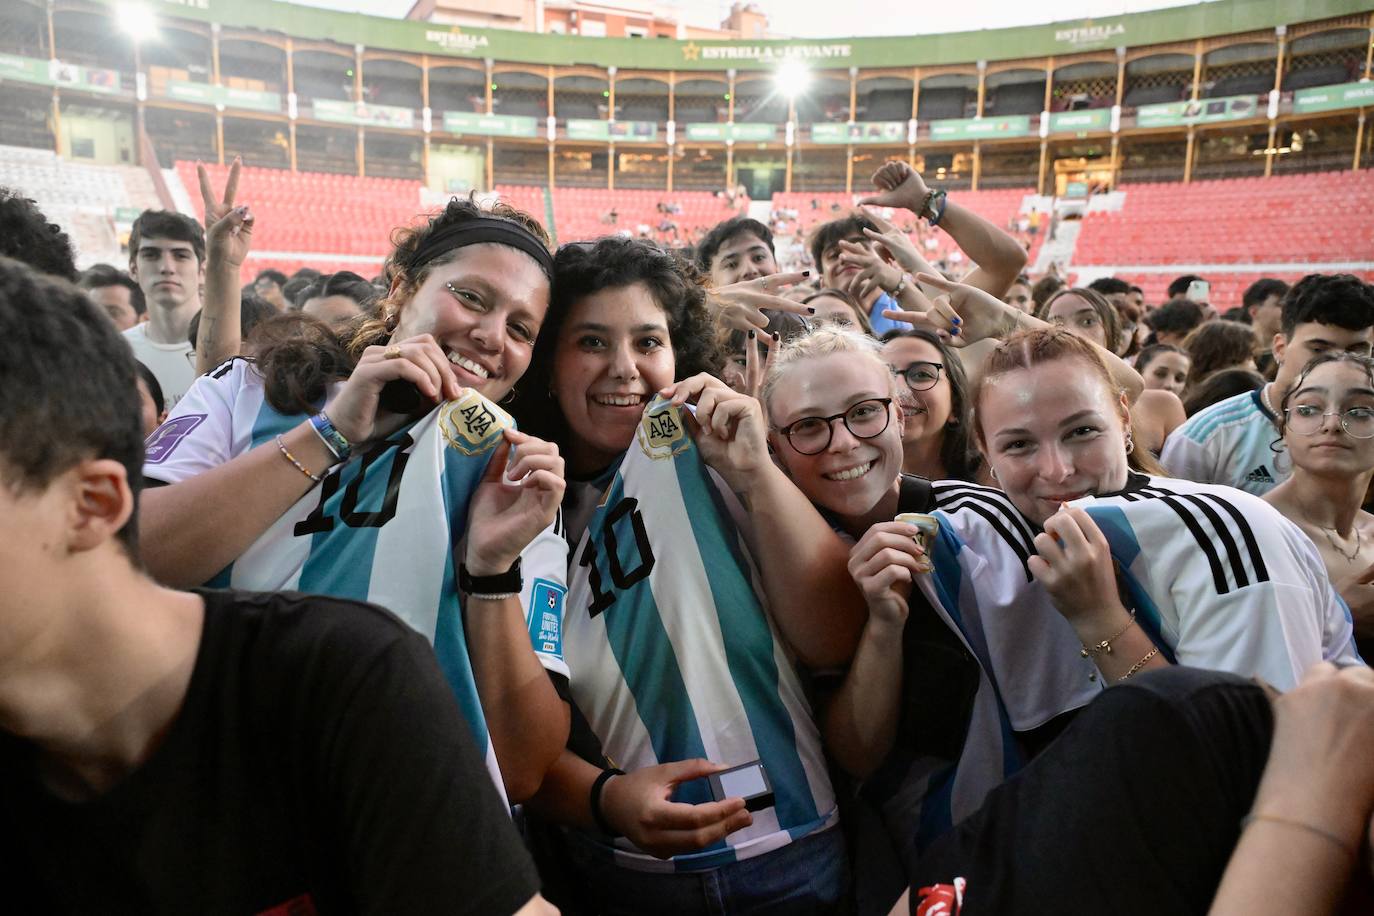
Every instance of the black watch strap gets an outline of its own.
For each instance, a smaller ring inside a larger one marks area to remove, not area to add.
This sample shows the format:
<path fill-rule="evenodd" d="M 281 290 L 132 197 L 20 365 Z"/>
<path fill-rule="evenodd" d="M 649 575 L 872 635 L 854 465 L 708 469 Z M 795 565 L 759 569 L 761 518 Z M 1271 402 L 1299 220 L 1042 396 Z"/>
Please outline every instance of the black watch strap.
<path fill-rule="evenodd" d="M 514 564 L 504 573 L 487 576 L 471 576 L 465 564 L 460 563 L 459 576 L 459 587 L 463 593 L 476 596 L 517 594 L 521 592 L 523 584 L 521 562 L 518 557 Z"/>

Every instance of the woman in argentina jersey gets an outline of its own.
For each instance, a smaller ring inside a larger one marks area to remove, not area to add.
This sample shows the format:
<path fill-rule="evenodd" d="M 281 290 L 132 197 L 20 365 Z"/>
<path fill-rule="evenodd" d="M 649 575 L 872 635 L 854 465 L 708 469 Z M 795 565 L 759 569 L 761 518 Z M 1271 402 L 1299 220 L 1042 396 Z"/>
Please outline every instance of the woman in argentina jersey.
<path fill-rule="evenodd" d="M 200 379 L 148 443 L 145 475 L 154 486 L 145 495 L 143 535 L 149 571 L 167 584 L 309 591 L 379 603 L 430 638 L 499 786 L 517 801 L 532 793 L 566 741 L 567 711 L 543 670 L 565 675 L 557 621 L 565 588 L 566 549 L 554 526 L 563 488 L 561 459 L 555 446 L 516 432 L 509 416 L 491 402 L 507 394 L 529 364 L 535 339 L 548 311 L 551 265 L 546 236 L 536 220 L 503 204 L 487 210 L 456 198 L 430 221 L 402 232 L 388 264 L 392 285 L 378 319 L 362 324 L 346 350 L 325 326 L 304 319 L 254 361 L 233 359 Z M 382 394 L 389 382 L 411 387 L 413 405 L 392 407 Z M 222 241 L 209 258 L 239 256 Z M 464 598 L 459 591 L 463 572 L 472 578 Z"/>
<path fill-rule="evenodd" d="M 687 263 L 647 243 L 613 238 L 561 248 L 555 263 L 556 327 L 546 328 L 529 387 L 548 394 L 521 424 L 557 440 L 568 460 L 575 502 L 564 509 L 574 546 L 563 632 L 573 698 L 621 776 L 565 754 L 537 799 L 541 813 L 588 829 L 569 834 L 573 860 L 600 912 L 830 913 L 845 891 L 847 868 L 819 738 L 792 659 L 824 667 L 845 663 L 861 626 L 859 598 L 844 569 L 845 547 L 796 488 L 768 460 L 763 419 L 757 401 L 700 372 L 719 365 L 703 292 Z M 704 777 L 720 768 L 761 762 L 773 796 L 749 813 L 738 797 L 716 802 Z"/>

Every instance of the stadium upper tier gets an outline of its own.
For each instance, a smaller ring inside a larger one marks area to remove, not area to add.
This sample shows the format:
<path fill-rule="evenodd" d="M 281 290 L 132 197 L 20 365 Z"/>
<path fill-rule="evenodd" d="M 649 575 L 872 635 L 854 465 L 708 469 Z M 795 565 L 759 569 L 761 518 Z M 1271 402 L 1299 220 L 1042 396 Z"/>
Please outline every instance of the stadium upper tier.
<path fill-rule="evenodd" d="M 166 160 L 244 158 L 250 164 L 420 180 L 435 190 L 515 181 L 553 186 L 724 189 L 742 181 L 756 200 L 779 191 L 860 189 L 847 161 L 895 154 L 938 160 L 953 187 L 1019 187 L 1101 179 L 1072 175 L 1059 165 L 1075 159 L 1109 170 L 1108 182 L 1244 175 L 1284 170 L 1331 169 L 1351 160 L 1370 132 L 1356 130 L 1356 110 L 1372 101 L 1369 0 L 1223 0 L 1115 17 L 941 35 L 790 40 L 629 39 L 529 33 L 346 14 L 269 0 L 149 0 L 157 33 L 136 44 L 120 29 L 118 0 L 16 0 L 0 8 L 0 78 L 8 93 L 0 112 L 0 134 L 13 144 L 53 148 L 65 156 L 109 163 L 145 161 L 154 147 Z M 1300 121 L 1308 135 L 1306 145 L 1281 142 Z"/>

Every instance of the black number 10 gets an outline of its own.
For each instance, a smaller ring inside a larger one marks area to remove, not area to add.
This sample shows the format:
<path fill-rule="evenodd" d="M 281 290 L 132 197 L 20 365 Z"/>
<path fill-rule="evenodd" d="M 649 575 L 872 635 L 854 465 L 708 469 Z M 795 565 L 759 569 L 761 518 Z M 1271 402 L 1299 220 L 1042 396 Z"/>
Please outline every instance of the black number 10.
<path fill-rule="evenodd" d="M 649 576 L 656 562 L 643 520 L 635 498 L 625 497 L 605 516 L 602 527 L 602 539 L 605 544 L 608 565 L 612 583 L 616 589 L 625 590 Z M 597 562 L 597 550 L 593 539 L 589 537 L 578 564 L 589 568 L 589 583 L 593 596 L 589 608 L 590 616 L 595 617 L 613 605 L 615 601 L 615 592 L 603 590 L 603 582 Z M 638 564 L 628 572 L 622 567 L 618 553 L 618 544 L 615 528 L 616 522 L 629 515 L 634 540 L 639 558 Z"/>
<path fill-rule="evenodd" d="M 407 432 L 400 439 L 381 442 L 363 456 L 358 473 L 345 490 L 339 508 L 339 518 L 350 528 L 380 528 L 396 516 L 400 486 L 413 441 Z M 375 512 L 358 512 L 357 508 L 362 486 L 372 465 L 393 447 L 397 449 L 389 474 L 382 508 Z M 321 487 L 320 498 L 315 509 L 294 527 L 294 536 L 302 536 L 332 531 L 335 526 L 335 518 L 325 514 L 325 506 L 338 490 L 341 478 L 341 472 L 328 474 Z"/>

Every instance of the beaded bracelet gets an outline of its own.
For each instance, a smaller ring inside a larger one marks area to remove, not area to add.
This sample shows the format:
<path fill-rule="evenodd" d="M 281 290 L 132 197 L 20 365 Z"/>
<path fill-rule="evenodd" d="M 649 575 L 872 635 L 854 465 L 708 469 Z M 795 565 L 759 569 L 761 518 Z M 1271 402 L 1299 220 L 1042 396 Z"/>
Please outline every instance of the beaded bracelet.
<path fill-rule="evenodd" d="M 317 483 L 321 482 L 322 477 L 311 472 L 287 449 L 280 435 L 276 436 L 276 443 L 282 455 L 298 470 L 313 481 Z"/>

